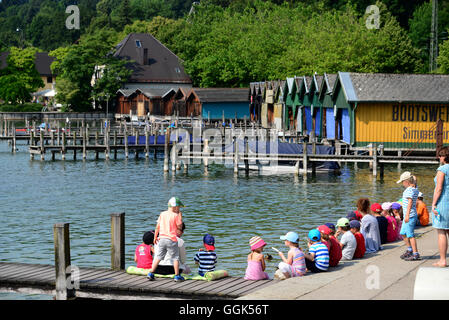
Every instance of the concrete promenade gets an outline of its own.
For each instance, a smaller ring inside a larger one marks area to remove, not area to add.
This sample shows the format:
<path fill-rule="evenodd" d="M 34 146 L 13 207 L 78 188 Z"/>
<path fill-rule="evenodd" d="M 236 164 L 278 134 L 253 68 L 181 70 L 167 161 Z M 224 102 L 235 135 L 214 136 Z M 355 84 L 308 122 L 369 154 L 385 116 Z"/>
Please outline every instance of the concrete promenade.
<path fill-rule="evenodd" d="M 432 226 L 416 228 L 415 233 L 417 237 L 418 250 L 422 256 L 422 261 L 405 261 L 399 258 L 406 248 L 402 240 L 384 245 L 382 250 L 375 254 L 365 255 L 364 258 L 351 261 L 341 261 L 339 265 L 326 273 L 313 274 L 309 273 L 303 277 L 287 279 L 239 298 L 239 299 L 288 300 L 307 300 L 311 299 L 324 300 L 408 300 L 413 299 L 415 277 L 419 267 L 432 267 L 432 263 L 436 262 L 439 257 L 436 232 Z"/>

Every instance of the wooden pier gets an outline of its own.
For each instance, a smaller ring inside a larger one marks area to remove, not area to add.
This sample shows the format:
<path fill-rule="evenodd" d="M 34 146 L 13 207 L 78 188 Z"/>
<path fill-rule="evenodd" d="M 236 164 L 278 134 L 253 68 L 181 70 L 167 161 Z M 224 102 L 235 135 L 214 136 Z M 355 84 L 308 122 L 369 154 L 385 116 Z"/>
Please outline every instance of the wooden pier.
<path fill-rule="evenodd" d="M 119 299 L 235 299 L 278 282 L 274 280 L 263 280 L 255 281 L 245 280 L 240 277 L 228 277 L 213 281 L 191 280 L 186 280 L 182 282 L 174 282 L 173 279 L 157 278 L 153 281 L 149 281 L 145 276 L 133 275 L 128 274 L 124 271 L 115 271 L 105 268 L 80 267 L 77 271 L 80 278 L 73 282 L 75 294 L 72 298 Z M 55 265 L 46 265 L 0 262 L 0 290 L 17 291 L 23 291 L 27 290 L 46 294 L 55 295 Z"/>
<path fill-rule="evenodd" d="M 230 276 L 212 281 L 198 280 L 187 280 L 179 282 L 166 278 L 155 278 L 154 282 L 141 275 L 132 275 L 125 272 L 125 213 L 114 213 L 110 215 L 111 227 L 111 269 L 77 266 L 71 262 L 69 223 L 56 223 L 53 228 L 54 240 L 54 257 L 55 265 L 46 265 L 0 262 L 0 291 L 29 291 L 53 295 L 58 300 L 68 300 L 76 298 L 113 299 L 235 299 L 254 291 L 276 283 L 278 280 L 265 280 L 255 281 L 245 280 L 241 277 Z"/>

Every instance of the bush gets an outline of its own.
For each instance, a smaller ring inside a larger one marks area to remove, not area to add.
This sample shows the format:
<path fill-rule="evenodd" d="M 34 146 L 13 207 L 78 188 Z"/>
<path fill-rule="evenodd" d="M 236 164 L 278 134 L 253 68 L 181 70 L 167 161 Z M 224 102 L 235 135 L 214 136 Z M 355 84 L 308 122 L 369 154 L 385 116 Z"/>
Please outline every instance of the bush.
<path fill-rule="evenodd" d="M 40 104 L 34 103 L 29 103 L 25 104 L 16 105 L 10 104 L 6 104 L 0 105 L 0 112 L 41 112 L 43 108 L 44 107 Z"/>

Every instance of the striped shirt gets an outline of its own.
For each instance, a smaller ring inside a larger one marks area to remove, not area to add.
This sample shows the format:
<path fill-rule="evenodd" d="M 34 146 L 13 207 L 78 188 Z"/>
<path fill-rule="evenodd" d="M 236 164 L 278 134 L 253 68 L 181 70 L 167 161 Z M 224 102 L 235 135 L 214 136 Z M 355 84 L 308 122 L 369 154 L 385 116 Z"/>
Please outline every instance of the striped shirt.
<path fill-rule="evenodd" d="M 217 261 L 217 256 L 215 252 L 216 251 L 200 251 L 198 252 L 197 252 L 194 258 L 194 261 L 199 263 L 198 273 L 204 273 L 215 270 L 215 265 Z"/>
<path fill-rule="evenodd" d="M 416 202 L 418 197 L 419 191 L 418 189 L 410 186 L 404 190 L 403 195 L 402 204 L 404 217 L 407 211 L 408 202 L 411 197 L 412 200 L 412 205 L 409 216 L 410 218 L 416 216 L 417 214 L 416 206 Z"/>
<path fill-rule="evenodd" d="M 302 276 L 306 274 L 306 269 L 305 258 L 304 254 L 299 248 L 295 248 L 294 251 L 294 255 L 292 265 L 292 274 L 295 276 Z"/>
<path fill-rule="evenodd" d="M 309 253 L 313 253 L 314 254 L 314 258 L 315 264 L 318 269 L 326 271 L 328 269 L 329 265 L 329 252 L 325 244 L 319 242 L 310 246 L 309 251 Z"/>

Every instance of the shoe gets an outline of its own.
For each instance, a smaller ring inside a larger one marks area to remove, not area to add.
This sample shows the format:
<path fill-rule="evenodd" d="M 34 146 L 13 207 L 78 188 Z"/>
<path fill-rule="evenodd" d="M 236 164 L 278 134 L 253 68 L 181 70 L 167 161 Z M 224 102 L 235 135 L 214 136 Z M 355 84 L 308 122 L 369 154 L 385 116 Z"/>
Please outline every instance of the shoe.
<path fill-rule="evenodd" d="M 422 260 L 422 259 L 419 254 L 418 252 L 417 254 L 413 254 L 408 257 L 407 257 L 403 260 L 408 261 L 415 261 Z"/>
<path fill-rule="evenodd" d="M 405 253 L 400 256 L 401 259 L 405 259 L 413 255 L 413 254 L 412 252 L 407 250 Z"/>
<path fill-rule="evenodd" d="M 147 274 L 147 279 L 151 281 L 155 280 L 154 274 L 150 272 Z"/>
<path fill-rule="evenodd" d="M 176 282 L 180 281 L 184 281 L 186 279 L 180 275 L 175 275 L 174 277 L 174 281 Z"/>

